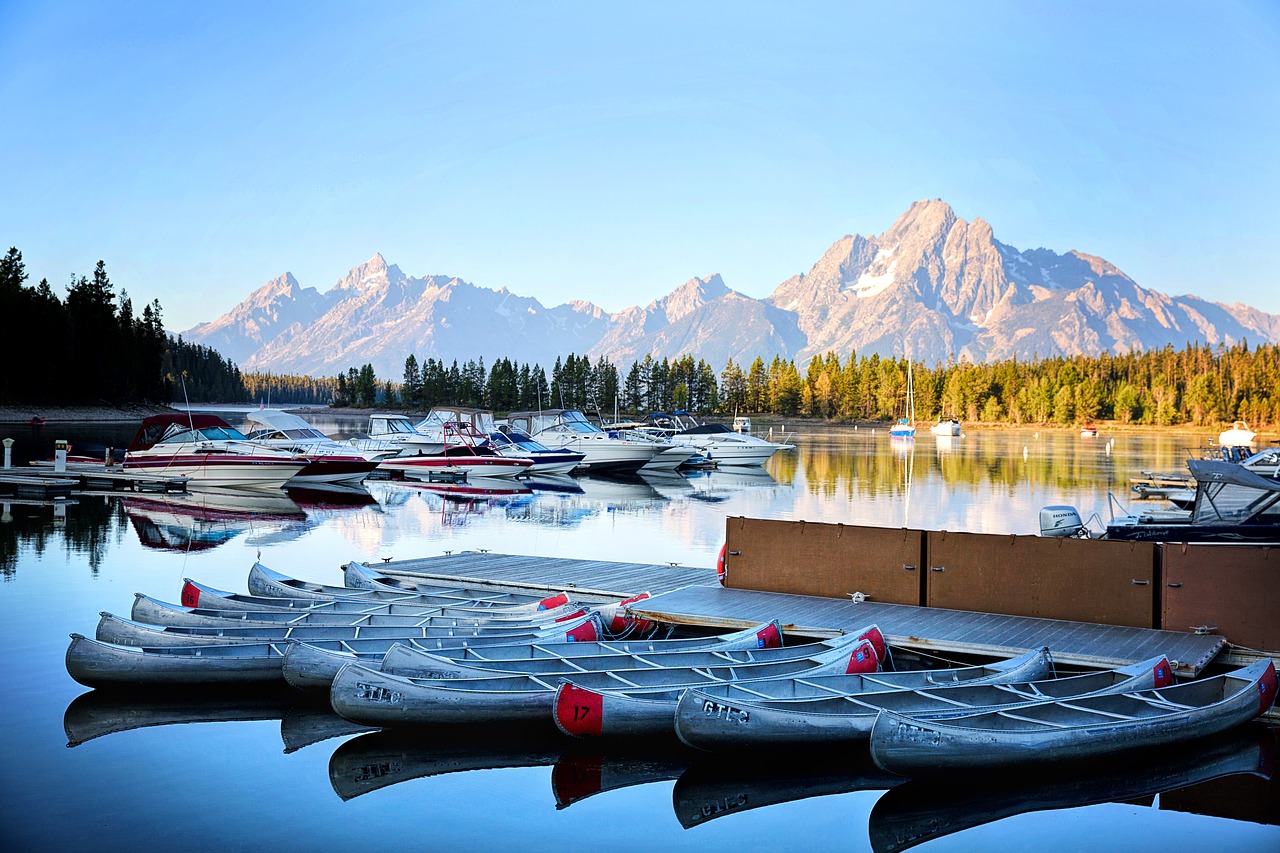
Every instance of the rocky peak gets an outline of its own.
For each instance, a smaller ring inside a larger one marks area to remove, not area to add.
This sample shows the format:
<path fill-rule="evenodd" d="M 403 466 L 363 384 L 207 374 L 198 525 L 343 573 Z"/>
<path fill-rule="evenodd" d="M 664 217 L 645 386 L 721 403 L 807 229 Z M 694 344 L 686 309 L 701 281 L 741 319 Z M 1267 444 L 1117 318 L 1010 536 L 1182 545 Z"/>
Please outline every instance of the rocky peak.
<path fill-rule="evenodd" d="M 675 322 L 687 316 L 706 303 L 731 292 L 717 272 L 705 279 L 696 277 L 691 279 L 660 301 L 668 322 Z"/>
<path fill-rule="evenodd" d="M 337 282 L 330 291 L 353 291 L 358 292 L 403 281 L 406 277 L 397 265 L 389 265 L 381 254 L 377 252 L 368 262 L 351 269 L 344 278 Z"/>
<path fill-rule="evenodd" d="M 949 204 L 939 199 L 915 201 L 878 240 L 881 245 L 888 246 L 906 243 L 938 243 L 945 242 L 946 236 L 958 221 L 955 213 Z"/>

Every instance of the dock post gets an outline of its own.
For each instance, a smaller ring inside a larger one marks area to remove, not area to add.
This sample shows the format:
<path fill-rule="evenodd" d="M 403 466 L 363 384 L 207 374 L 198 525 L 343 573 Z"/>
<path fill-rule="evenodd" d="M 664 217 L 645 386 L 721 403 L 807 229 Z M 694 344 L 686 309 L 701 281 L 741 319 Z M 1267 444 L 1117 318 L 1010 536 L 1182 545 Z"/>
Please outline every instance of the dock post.
<path fill-rule="evenodd" d="M 3 468 L 8 469 L 12 468 L 12 447 L 15 442 L 13 438 L 3 438 L 4 454 Z"/>
<path fill-rule="evenodd" d="M 54 470 L 58 473 L 65 473 L 66 469 L 68 441 L 60 439 L 55 441 L 55 461 Z"/>

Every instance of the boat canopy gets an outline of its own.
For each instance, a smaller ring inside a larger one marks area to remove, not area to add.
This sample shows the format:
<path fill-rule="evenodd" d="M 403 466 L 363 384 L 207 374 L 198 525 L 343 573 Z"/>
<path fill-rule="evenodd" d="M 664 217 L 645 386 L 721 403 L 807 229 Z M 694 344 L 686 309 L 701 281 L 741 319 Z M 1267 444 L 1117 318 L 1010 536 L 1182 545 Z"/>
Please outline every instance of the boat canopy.
<path fill-rule="evenodd" d="M 1261 476 L 1236 464 L 1215 460 L 1188 460 L 1187 464 L 1198 486 L 1191 522 L 1197 524 L 1226 525 L 1253 524 L 1280 524 L 1280 479 Z"/>
<path fill-rule="evenodd" d="M 140 428 L 127 450 L 132 451 L 146 450 L 161 442 L 179 443 L 185 441 L 226 440 L 246 440 L 244 435 L 230 426 L 227 422 L 218 416 L 202 413 L 174 413 L 149 416 L 143 419 Z"/>
<path fill-rule="evenodd" d="M 250 412 L 247 416 L 248 421 L 266 428 L 263 432 L 278 432 L 278 436 L 254 436 L 257 437 L 277 437 L 298 440 L 304 439 L 319 440 L 329 440 L 325 434 L 297 415 L 279 410 L 266 409 Z"/>
<path fill-rule="evenodd" d="M 495 419 L 492 410 L 463 407 L 437 407 L 432 408 L 426 417 L 415 426 L 420 431 L 434 427 L 441 427 L 450 423 L 468 423 L 474 426 L 481 433 L 487 434 L 495 430 Z"/>
<path fill-rule="evenodd" d="M 533 436 L 545 430 L 556 428 L 577 433 L 592 434 L 603 432 L 600 428 L 589 422 L 580 410 L 549 409 L 538 412 L 519 412 L 509 414 L 508 421 L 511 426 Z"/>

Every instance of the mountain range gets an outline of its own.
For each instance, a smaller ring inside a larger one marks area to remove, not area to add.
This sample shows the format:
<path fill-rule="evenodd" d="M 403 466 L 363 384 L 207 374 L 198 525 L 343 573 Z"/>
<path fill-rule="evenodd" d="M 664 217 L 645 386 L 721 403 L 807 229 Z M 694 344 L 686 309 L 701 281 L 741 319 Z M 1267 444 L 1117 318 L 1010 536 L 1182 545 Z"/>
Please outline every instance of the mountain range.
<path fill-rule="evenodd" d="M 453 276 L 409 277 L 378 253 L 323 292 L 302 286 L 287 272 L 256 289 L 228 313 L 184 332 L 186 340 L 214 347 L 245 370 L 328 376 L 370 362 L 380 378 L 399 378 L 407 355 L 449 361 L 504 357 L 547 365 L 569 353 L 605 356 L 622 367 L 648 353 L 659 359 L 691 354 L 721 370 L 729 358 L 747 366 L 756 356 L 794 358 L 799 364 L 826 352 L 908 356 L 927 363 L 964 359 L 975 361 L 1128 351 L 1199 343 L 1280 342 L 1280 317 L 1239 304 L 1225 305 L 1193 296 L 1172 297 L 1140 285 L 1104 259 L 1076 251 L 1020 250 L 998 241 L 987 221 L 959 219 L 949 205 L 937 199 L 915 202 L 882 235 L 847 235 L 834 242 L 808 271 L 788 278 L 763 300 L 730 289 L 718 274 L 692 278 L 659 300 L 611 314 L 584 300 L 546 308 L 536 299 L 480 287 Z"/>

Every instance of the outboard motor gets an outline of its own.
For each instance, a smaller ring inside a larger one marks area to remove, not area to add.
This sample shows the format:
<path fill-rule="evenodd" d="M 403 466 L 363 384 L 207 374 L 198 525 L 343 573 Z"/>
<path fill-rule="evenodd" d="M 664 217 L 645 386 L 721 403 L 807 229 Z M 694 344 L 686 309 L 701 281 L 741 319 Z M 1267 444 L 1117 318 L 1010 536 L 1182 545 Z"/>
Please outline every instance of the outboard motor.
<path fill-rule="evenodd" d="M 1048 506 L 1040 509 L 1040 535 L 1047 537 L 1072 537 L 1080 535 L 1084 526 L 1079 513 L 1073 506 Z"/>

